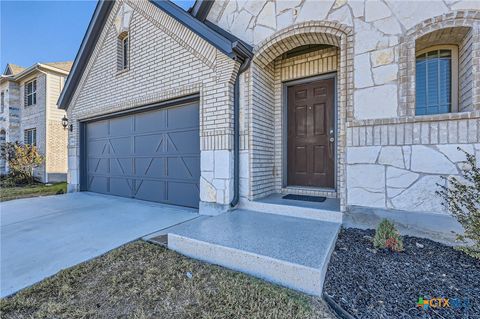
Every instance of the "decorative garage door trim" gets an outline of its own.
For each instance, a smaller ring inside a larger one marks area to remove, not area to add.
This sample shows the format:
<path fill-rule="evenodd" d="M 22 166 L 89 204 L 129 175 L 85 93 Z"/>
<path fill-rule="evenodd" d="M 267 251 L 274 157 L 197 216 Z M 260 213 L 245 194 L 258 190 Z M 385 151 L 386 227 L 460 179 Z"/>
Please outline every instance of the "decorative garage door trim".
<path fill-rule="evenodd" d="M 198 207 L 199 199 L 200 156 L 199 117 L 199 106 L 198 101 L 172 106 L 173 104 L 137 109 L 133 112 L 112 114 L 83 122 L 81 131 L 82 173 L 81 185 L 83 190 L 191 207 Z"/>

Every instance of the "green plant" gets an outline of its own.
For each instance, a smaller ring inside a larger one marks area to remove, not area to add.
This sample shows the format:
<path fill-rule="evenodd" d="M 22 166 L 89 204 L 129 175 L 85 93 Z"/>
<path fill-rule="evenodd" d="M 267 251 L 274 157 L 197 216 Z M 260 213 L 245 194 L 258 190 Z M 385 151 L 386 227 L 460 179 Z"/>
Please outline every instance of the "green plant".
<path fill-rule="evenodd" d="M 464 228 L 464 234 L 457 234 L 457 239 L 465 245 L 458 248 L 471 256 L 480 259 L 480 169 L 477 164 L 476 156 L 467 152 L 460 148 L 456 148 L 465 154 L 466 158 L 461 167 L 461 177 L 452 176 L 448 177 L 441 177 L 447 182 L 446 185 L 437 184 L 440 189 L 436 193 L 443 198 L 443 204 Z"/>
<path fill-rule="evenodd" d="M 13 179 L 17 185 L 22 184 L 32 184 L 35 182 L 34 175 L 34 169 L 42 164 L 44 160 L 43 156 L 41 155 L 36 146 L 27 144 L 23 145 L 17 142 L 13 143 L 9 142 L 2 145 L 1 150 L 1 157 L 7 161 L 10 170 L 9 177 Z"/>
<path fill-rule="evenodd" d="M 377 227 L 373 241 L 375 248 L 388 249 L 392 251 L 399 252 L 404 250 L 403 246 L 403 242 L 402 238 L 392 222 L 388 221 L 387 219 L 383 219 Z"/>

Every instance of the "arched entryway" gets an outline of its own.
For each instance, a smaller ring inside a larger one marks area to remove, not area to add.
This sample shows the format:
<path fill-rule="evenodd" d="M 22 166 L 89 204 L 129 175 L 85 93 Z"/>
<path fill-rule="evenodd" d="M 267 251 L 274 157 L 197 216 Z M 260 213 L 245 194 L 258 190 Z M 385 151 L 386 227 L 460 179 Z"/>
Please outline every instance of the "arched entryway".
<path fill-rule="evenodd" d="M 352 48 L 353 40 L 351 28 L 333 22 L 306 22 L 280 31 L 258 45 L 254 51 L 254 57 L 251 69 L 251 88 L 249 121 L 250 149 L 250 176 L 249 199 L 262 198 L 272 193 L 297 193 L 341 198 L 342 211 L 345 207 L 345 197 L 344 166 L 346 137 L 345 128 L 347 119 L 352 116 L 352 99 L 353 79 Z"/>

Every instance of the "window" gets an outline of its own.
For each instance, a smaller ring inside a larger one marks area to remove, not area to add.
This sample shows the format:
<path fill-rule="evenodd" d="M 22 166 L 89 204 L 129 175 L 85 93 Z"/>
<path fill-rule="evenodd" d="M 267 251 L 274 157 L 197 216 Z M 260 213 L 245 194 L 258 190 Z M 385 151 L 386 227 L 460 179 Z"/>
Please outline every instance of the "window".
<path fill-rule="evenodd" d="M 5 102 L 5 97 L 4 92 L 1 92 L 0 95 L 1 96 L 0 101 L 1 99 L 0 110 L 2 114 L 4 112 Z"/>
<path fill-rule="evenodd" d="M 117 70 L 120 71 L 127 70 L 129 67 L 129 45 L 130 47 L 128 32 L 124 32 L 119 35 L 118 39 L 117 58 Z"/>
<path fill-rule="evenodd" d="M 36 94 L 37 84 L 36 80 L 32 80 L 34 81 L 27 82 L 25 85 L 25 106 L 29 106 L 37 104 L 36 103 Z"/>
<path fill-rule="evenodd" d="M 433 47 L 417 52 L 416 61 L 416 98 L 415 115 L 428 115 L 454 112 L 458 110 L 458 49 L 454 46 L 441 46 L 439 47 Z"/>
<path fill-rule="evenodd" d="M 36 146 L 36 129 L 34 128 L 32 129 L 28 129 L 24 131 L 24 144 L 26 144 Z"/>

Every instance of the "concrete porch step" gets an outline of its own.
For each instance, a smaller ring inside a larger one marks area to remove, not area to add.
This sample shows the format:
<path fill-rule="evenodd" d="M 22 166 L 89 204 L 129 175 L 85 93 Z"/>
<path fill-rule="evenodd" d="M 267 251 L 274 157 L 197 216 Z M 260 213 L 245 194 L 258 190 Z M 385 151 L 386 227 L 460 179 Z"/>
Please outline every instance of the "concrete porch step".
<path fill-rule="evenodd" d="M 239 207 L 243 209 L 274 214 L 303 218 L 313 219 L 321 221 L 328 221 L 338 223 L 342 222 L 343 215 L 340 211 L 340 200 L 335 198 L 328 198 L 323 202 L 315 202 L 285 199 L 281 198 L 286 194 L 273 194 L 264 198 L 252 201 L 244 200 L 241 201 Z"/>
<path fill-rule="evenodd" d="M 236 210 L 215 217 L 196 219 L 168 230 L 168 248 L 190 257 L 198 259 L 252 275 L 269 281 L 313 295 L 321 295 L 328 262 L 341 224 L 336 223 L 262 213 L 244 210 Z"/>

